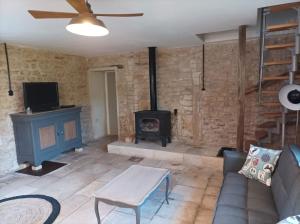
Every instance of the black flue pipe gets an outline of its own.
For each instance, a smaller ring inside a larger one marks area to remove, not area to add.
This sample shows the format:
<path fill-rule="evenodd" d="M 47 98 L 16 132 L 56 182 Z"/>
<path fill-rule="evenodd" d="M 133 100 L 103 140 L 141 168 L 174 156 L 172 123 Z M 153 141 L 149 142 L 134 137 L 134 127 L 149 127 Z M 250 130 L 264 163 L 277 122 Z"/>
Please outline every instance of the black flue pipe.
<path fill-rule="evenodd" d="M 151 111 L 157 111 L 157 98 L 156 79 L 156 47 L 150 47 L 148 48 L 149 52 L 149 72 L 150 90 L 150 99 Z"/>

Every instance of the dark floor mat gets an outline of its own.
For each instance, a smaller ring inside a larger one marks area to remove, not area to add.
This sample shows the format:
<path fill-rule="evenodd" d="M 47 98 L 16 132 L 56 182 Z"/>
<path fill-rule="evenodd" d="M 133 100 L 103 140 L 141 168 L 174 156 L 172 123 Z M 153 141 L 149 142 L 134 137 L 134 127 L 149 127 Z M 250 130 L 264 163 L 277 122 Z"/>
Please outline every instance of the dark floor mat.
<path fill-rule="evenodd" d="M 68 164 L 58 162 L 48 161 L 44 161 L 42 164 L 42 169 L 38 170 L 32 170 L 31 166 L 25 168 L 17 171 L 15 172 L 20 173 L 31 175 L 34 176 L 42 176 L 60 168 Z"/>
<path fill-rule="evenodd" d="M 128 160 L 132 162 L 137 162 L 137 163 L 142 161 L 144 158 L 140 157 L 133 156 L 128 159 Z"/>

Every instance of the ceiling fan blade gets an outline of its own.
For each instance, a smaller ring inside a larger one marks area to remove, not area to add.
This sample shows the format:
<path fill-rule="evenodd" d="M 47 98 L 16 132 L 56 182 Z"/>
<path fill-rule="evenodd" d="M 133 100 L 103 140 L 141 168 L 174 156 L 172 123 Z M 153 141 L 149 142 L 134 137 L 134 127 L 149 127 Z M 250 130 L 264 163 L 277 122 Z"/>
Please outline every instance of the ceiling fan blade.
<path fill-rule="evenodd" d="M 90 10 L 87 5 L 85 1 L 86 0 L 67 0 L 67 1 L 77 12 L 82 13 L 89 13 L 90 11 Z"/>
<path fill-rule="evenodd" d="M 28 10 L 28 11 L 34 18 L 39 19 L 56 18 L 72 18 L 78 15 L 77 13 L 73 13 L 59 12 L 52 12 L 44 11 L 32 10 Z"/>
<path fill-rule="evenodd" d="M 102 14 L 94 13 L 95 16 L 99 16 L 112 17 L 135 17 L 142 16 L 145 14 L 143 13 L 137 13 L 121 14 Z"/>

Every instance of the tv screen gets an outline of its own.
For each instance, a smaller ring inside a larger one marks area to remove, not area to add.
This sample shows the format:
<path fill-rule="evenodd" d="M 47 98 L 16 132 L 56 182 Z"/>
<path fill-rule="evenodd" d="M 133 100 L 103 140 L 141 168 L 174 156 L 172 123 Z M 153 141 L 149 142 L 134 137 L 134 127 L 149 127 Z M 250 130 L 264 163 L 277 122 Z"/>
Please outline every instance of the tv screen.
<path fill-rule="evenodd" d="M 25 109 L 26 110 L 29 106 L 33 113 L 34 112 L 38 112 L 57 109 L 59 106 L 58 82 L 25 82 L 24 84 L 23 82 L 24 103 Z"/>

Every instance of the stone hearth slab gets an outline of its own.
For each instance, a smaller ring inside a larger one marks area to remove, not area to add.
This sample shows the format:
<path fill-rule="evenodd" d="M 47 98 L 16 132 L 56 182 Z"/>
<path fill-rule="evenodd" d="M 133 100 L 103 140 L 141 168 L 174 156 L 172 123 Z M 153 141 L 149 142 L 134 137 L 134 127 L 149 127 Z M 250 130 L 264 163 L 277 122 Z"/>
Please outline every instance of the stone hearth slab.
<path fill-rule="evenodd" d="M 175 142 L 167 145 L 167 147 L 162 147 L 158 144 L 154 142 L 142 142 L 138 144 L 121 142 L 122 141 L 116 141 L 108 144 L 108 152 L 114 154 L 130 156 L 135 156 L 159 160 L 163 160 L 180 163 L 188 165 L 199 166 L 204 166 L 212 168 L 219 170 L 223 170 L 223 158 L 219 158 L 214 156 L 209 156 L 207 149 L 204 153 L 202 149 L 192 147 L 187 145 Z"/>

